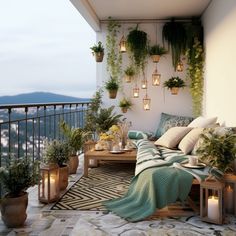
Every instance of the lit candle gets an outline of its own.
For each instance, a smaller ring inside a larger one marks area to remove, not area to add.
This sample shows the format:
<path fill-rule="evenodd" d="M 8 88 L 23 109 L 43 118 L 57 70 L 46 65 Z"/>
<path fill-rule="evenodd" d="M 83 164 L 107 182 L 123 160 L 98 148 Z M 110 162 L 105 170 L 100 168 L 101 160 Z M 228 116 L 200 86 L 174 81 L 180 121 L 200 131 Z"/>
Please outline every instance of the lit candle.
<path fill-rule="evenodd" d="M 233 211 L 234 205 L 233 201 L 233 197 L 234 193 L 233 195 L 233 190 L 229 184 L 226 188 L 225 196 L 226 198 L 225 204 L 226 206 L 226 212 L 228 213 L 232 213 Z"/>
<path fill-rule="evenodd" d="M 139 97 L 139 93 L 138 92 L 134 92 L 133 97 L 134 95 L 134 99 L 135 98 Z"/>
<path fill-rule="evenodd" d="M 50 194 L 49 198 L 53 199 L 56 195 L 56 181 L 54 177 L 50 176 Z M 45 177 L 44 182 L 44 189 L 45 197 L 48 201 L 49 200 L 48 197 L 48 186 L 49 188 L 48 183 L 49 182 L 47 177 L 46 179 Z"/>
<path fill-rule="evenodd" d="M 211 195 L 208 199 L 208 218 L 212 220 L 217 221 L 219 218 L 219 201 L 218 197 L 212 196 Z"/>
<path fill-rule="evenodd" d="M 149 104 L 145 104 L 144 107 L 145 110 L 149 110 Z"/>

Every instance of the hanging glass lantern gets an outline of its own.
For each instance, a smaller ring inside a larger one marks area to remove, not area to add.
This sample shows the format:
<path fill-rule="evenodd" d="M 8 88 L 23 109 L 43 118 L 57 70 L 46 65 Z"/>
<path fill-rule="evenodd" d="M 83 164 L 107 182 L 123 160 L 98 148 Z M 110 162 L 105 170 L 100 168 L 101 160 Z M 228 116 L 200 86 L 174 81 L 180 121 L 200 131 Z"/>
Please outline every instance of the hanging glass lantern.
<path fill-rule="evenodd" d="M 141 82 L 141 88 L 143 89 L 147 89 L 147 79 L 144 78 Z"/>
<path fill-rule="evenodd" d="M 160 82 L 161 74 L 159 74 L 157 68 L 156 68 L 153 73 L 152 76 L 152 85 L 155 86 L 159 86 L 160 84 Z"/>
<path fill-rule="evenodd" d="M 120 48 L 120 52 L 124 53 L 125 51 L 126 53 L 126 41 L 124 35 L 123 35 L 120 41 L 120 45 L 119 43 Z"/>
<path fill-rule="evenodd" d="M 138 89 L 137 84 L 134 89 L 133 87 L 133 96 L 134 98 L 138 98 L 139 96 L 139 87 Z"/>
<path fill-rule="evenodd" d="M 182 61 L 180 60 L 177 65 L 176 70 L 179 72 L 183 72 L 184 67 Z"/>
<path fill-rule="evenodd" d="M 151 100 L 148 96 L 147 93 L 143 99 L 143 107 L 145 111 L 150 110 L 150 106 Z"/>

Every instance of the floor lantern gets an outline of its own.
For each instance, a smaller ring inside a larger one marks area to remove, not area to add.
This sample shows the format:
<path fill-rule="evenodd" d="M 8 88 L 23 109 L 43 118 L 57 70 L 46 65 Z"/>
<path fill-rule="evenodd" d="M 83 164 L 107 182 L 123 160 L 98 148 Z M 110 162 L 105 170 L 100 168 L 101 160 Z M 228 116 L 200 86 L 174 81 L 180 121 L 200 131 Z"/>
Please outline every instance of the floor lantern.
<path fill-rule="evenodd" d="M 211 223 L 218 224 L 222 224 L 224 219 L 223 197 L 223 193 L 225 184 L 222 182 L 213 179 L 209 179 L 205 181 L 203 181 L 200 185 L 200 216 L 202 220 Z"/>
<path fill-rule="evenodd" d="M 58 165 L 52 164 L 48 164 L 50 165 L 42 165 L 40 168 L 40 178 L 38 186 L 38 197 L 40 202 L 47 203 L 55 202 L 55 201 L 59 200 L 60 195 L 59 182 L 59 170 Z"/>

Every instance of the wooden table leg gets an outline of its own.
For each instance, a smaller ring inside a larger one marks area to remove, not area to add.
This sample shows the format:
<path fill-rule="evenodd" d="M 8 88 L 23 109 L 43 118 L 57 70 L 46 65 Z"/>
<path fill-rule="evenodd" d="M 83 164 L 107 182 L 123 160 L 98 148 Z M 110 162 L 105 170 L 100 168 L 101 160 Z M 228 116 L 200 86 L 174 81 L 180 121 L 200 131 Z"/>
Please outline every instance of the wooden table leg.
<path fill-rule="evenodd" d="M 88 155 L 87 157 L 85 153 L 84 155 L 84 176 L 87 177 L 88 177 L 88 172 L 89 164 L 89 160 Z"/>

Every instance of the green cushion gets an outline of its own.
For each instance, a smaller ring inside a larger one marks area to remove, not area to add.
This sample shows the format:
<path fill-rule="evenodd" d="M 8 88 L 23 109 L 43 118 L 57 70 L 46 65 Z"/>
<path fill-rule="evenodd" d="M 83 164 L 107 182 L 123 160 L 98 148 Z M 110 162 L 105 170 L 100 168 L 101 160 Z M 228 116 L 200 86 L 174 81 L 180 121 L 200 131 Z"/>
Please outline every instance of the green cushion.
<path fill-rule="evenodd" d="M 189 117 L 173 115 L 165 113 L 161 113 L 161 116 L 159 124 L 157 129 L 156 132 L 155 136 L 158 138 L 160 137 L 170 128 L 178 126 L 187 126 L 193 119 L 193 117 Z"/>
<path fill-rule="evenodd" d="M 144 132 L 135 130 L 130 130 L 128 133 L 128 138 L 131 139 L 137 140 L 140 139 L 147 139 L 147 136 Z"/>

